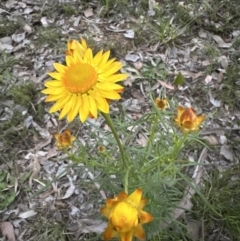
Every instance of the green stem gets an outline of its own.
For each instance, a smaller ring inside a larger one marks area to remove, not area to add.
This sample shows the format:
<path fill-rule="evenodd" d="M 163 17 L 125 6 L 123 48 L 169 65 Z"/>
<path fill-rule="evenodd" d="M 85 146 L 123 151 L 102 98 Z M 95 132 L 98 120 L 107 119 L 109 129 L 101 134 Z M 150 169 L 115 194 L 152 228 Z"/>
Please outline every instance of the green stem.
<path fill-rule="evenodd" d="M 128 168 L 125 175 L 124 184 L 124 189 L 125 193 L 129 194 L 128 193 L 128 182 L 129 170 L 131 169 Z"/>
<path fill-rule="evenodd" d="M 121 143 L 118 135 L 112 122 L 111 118 L 108 114 L 101 112 L 102 116 L 104 117 L 112 132 L 119 148 L 122 160 L 124 170 L 128 170 L 128 168 L 124 153 L 123 147 Z M 126 180 L 125 181 L 126 183 Z"/>

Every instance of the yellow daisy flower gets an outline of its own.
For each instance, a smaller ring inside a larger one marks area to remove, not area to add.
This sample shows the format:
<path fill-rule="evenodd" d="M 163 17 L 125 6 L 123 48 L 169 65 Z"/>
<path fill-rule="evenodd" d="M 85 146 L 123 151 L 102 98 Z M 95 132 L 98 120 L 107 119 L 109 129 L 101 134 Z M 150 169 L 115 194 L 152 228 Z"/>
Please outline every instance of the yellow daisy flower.
<path fill-rule="evenodd" d="M 69 129 L 64 130 L 61 134 L 58 133 L 54 134 L 54 136 L 56 140 L 56 144 L 59 150 L 62 149 L 70 148 L 72 147 L 72 143 L 76 138 L 76 137 L 71 135 L 71 133 Z"/>
<path fill-rule="evenodd" d="M 147 223 L 152 221 L 153 219 L 152 215 L 142 210 L 146 204 L 147 200 L 142 198 L 142 189 L 136 189 L 132 194 L 128 196 L 124 191 L 122 192 L 116 197 L 112 199 L 106 199 L 106 206 L 102 207 L 100 211 L 109 220 L 108 225 L 103 235 L 104 236 L 104 240 L 108 240 L 114 237 L 118 236 L 121 241 L 131 241 L 133 236 L 141 240 L 145 238 L 145 233 L 142 224 Z"/>
<path fill-rule="evenodd" d="M 123 91 L 123 87 L 116 83 L 127 78 L 126 74 L 117 73 L 122 68 L 122 64 L 114 59 L 109 59 L 110 51 L 103 53 L 102 49 L 94 57 L 91 49 L 87 45 L 86 41 L 83 38 L 80 44 L 77 40 L 72 40 L 68 42 L 68 49 L 66 52 L 66 66 L 58 63 L 53 64 L 56 71 L 48 74 L 53 80 L 48 80 L 45 84 L 46 88 L 41 92 L 48 95 L 45 101 L 48 102 L 56 102 L 49 110 L 50 113 L 60 111 L 59 120 L 66 116 L 69 123 L 78 115 L 79 115 L 81 122 L 85 122 L 88 116 L 95 118 L 98 116 L 98 110 L 104 113 L 109 113 L 109 100 L 117 100 L 121 98 L 119 94 Z"/>
<path fill-rule="evenodd" d="M 204 115 L 198 116 L 197 116 L 195 111 L 192 107 L 184 108 L 182 106 L 178 106 L 178 113 L 174 120 L 178 127 L 179 126 L 182 131 L 182 132 L 186 133 L 187 132 L 200 130 L 199 129 L 200 124 L 204 121 L 205 117 Z"/>

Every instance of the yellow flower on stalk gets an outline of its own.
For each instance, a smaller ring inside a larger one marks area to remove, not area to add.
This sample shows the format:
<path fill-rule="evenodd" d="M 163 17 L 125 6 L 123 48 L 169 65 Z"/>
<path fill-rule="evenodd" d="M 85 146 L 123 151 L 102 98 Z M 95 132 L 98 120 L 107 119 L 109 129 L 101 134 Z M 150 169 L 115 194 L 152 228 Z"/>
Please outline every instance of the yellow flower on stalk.
<path fill-rule="evenodd" d="M 180 127 L 183 132 L 195 131 L 199 130 L 199 127 L 205 118 L 205 115 L 197 116 L 195 111 L 192 107 L 184 108 L 182 106 L 178 106 L 178 113 L 176 117 L 174 119 L 175 123 Z"/>
<path fill-rule="evenodd" d="M 98 151 L 101 153 L 105 152 L 106 150 L 105 146 L 100 145 L 98 148 Z"/>
<path fill-rule="evenodd" d="M 88 116 L 90 117 L 97 118 L 98 114 L 98 110 L 104 113 L 109 113 L 109 100 L 117 100 L 121 98 L 119 94 L 123 91 L 123 87 L 116 83 L 125 79 L 128 76 L 117 72 L 122 68 L 122 64 L 114 59 L 109 59 L 110 51 L 106 51 L 105 54 L 101 49 L 94 57 L 91 49 L 87 45 L 86 41 L 82 39 L 81 43 L 75 40 L 68 41 L 68 48 L 66 52 L 66 66 L 58 63 L 54 63 L 55 72 L 48 73 L 52 79 L 45 82 L 46 89 L 41 92 L 48 95 L 45 102 L 56 102 L 49 110 L 50 113 L 60 111 L 59 120 L 67 116 L 67 119 L 70 123 L 78 114 L 81 122 L 85 122 Z"/>
<path fill-rule="evenodd" d="M 72 143 L 76 138 L 76 137 L 71 135 L 71 133 L 69 129 L 64 130 L 61 134 L 58 133 L 54 134 L 54 136 L 57 142 L 56 143 L 56 144 L 58 148 L 58 149 L 62 149 L 71 148 L 72 147 Z"/>
<path fill-rule="evenodd" d="M 156 105 L 159 110 L 162 110 L 168 107 L 168 101 L 165 99 L 156 98 L 155 101 L 154 101 Z"/>
<path fill-rule="evenodd" d="M 145 233 L 142 224 L 147 223 L 152 221 L 153 219 L 152 215 L 142 210 L 146 204 L 147 200 L 142 198 L 142 189 L 136 189 L 133 193 L 128 196 L 123 190 L 119 195 L 112 199 L 106 199 L 106 206 L 101 208 L 101 212 L 104 216 L 108 218 L 108 225 L 103 235 L 104 236 L 104 240 L 108 240 L 114 237 L 118 236 L 121 241 L 131 241 L 133 236 L 141 240 L 145 238 Z"/>

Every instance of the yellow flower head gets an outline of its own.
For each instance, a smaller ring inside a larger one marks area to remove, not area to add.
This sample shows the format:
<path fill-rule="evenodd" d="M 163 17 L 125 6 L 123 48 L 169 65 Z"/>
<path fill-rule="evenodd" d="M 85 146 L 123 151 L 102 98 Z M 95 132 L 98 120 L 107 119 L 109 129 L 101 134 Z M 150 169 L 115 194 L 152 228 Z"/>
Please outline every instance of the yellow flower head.
<path fill-rule="evenodd" d="M 57 147 L 59 148 L 57 149 L 62 149 L 71 148 L 72 144 L 72 143 L 76 138 L 76 137 L 71 135 L 71 133 L 69 129 L 64 130 L 61 134 L 57 134 L 59 133 L 54 134 L 54 136 L 57 142 L 56 143 Z"/>
<path fill-rule="evenodd" d="M 133 236 L 141 240 L 145 238 L 145 233 L 142 224 L 147 223 L 153 220 L 152 215 L 142 210 L 146 204 L 147 200 L 142 198 L 142 189 L 136 189 L 132 194 L 128 196 L 123 190 L 119 195 L 112 199 L 107 199 L 106 206 L 101 208 L 101 212 L 104 216 L 108 218 L 108 225 L 103 235 L 104 236 L 104 240 L 108 240 L 118 235 L 120 241 L 131 241 Z"/>
<path fill-rule="evenodd" d="M 156 98 L 155 101 L 154 101 L 159 110 L 162 110 L 168 107 L 168 101 L 165 99 Z"/>
<path fill-rule="evenodd" d="M 91 49 L 87 45 L 86 41 L 82 39 L 81 43 L 75 40 L 68 41 L 68 48 L 66 52 L 66 66 L 58 63 L 54 63 L 55 72 L 48 73 L 52 79 L 45 82 L 46 89 L 41 92 L 48 95 L 45 102 L 56 102 L 50 109 L 49 113 L 60 111 L 59 120 L 66 116 L 68 121 L 71 122 L 78 114 L 81 121 L 84 123 L 88 116 L 95 118 L 98 116 L 98 110 L 105 113 L 109 113 L 109 100 L 116 100 L 120 99 L 119 93 L 123 92 L 123 87 L 116 83 L 125 79 L 128 76 L 117 72 L 122 68 L 122 64 L 114 59 L 109 59 L 110 51 L 103 53 L 102 49 L 94 57 Z"/>
<path fill-rule="evenodd" d="M 192 107 L 184 108 L 182 106 L 178 106 L 178 112 L 177 117 L 174 118 L 175 123 L 180 127 L 183 132 L 195 131 L 199 130 L 199 126 L 203 121 L 205 119 L 205 115 L 197 116 L 195 111 Z"/>
<path fill-rule="evenodd" d="M 105 152 L 106 150 L 105 146 L 100 145 L 98 148 L 98 151 L 101 153 Z"/>

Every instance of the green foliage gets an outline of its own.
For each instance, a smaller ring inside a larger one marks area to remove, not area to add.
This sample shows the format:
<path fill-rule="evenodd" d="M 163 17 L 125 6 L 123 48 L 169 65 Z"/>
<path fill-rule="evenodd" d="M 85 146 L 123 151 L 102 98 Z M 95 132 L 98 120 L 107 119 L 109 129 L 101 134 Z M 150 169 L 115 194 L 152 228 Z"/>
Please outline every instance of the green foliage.
<path fill-rule="evenodd" d="M 0 54 L 0 84 L 5 85 L 6 85 L 6 82 L 10 81 L 12 77 L 11 72 L 11 70 L 13 66 L 17 61 L 14 57 L 7 53 L 3 52 L 1 53 Z M 9 84 L 8 82 L 7 84 Z"/>
<path fill-rule="evenodd" d="M 121 115 L 118 113 L 111 113 L 114 117 L 114 125 L 116 129 L 116 133 L 120 136 L 124 151 L 125 162 L 121 157 L 120 152 L 116 151 L 117 145 L 112 132 L 107 132 L 96 126 L 90 122 L 86 126 L 89 140 L 85 140 L 87 144 L 93 138 L 97 144 L 94 149 L 91 145 L 79 146 L 78 153 L 71 155 L 71 159 L 78 163 L 83 163 L 93 172 L 96 168 L 100 173 L 96 181 L 112 194 L 116 194 L 120 192 L 125 188 L 130 193 L 140 186 L 144 191 L 144 197 L 148 199 L 148 204 L 144 210 L 150 212 L 154 217 L 154 221 L 144 227 L 150 233 L 155 232 L 159 229 L 159 225 L 167 219 L 175 222 L 169 215 L 179 203 L 182 198 L 184 188 L 183 181 L 179 175 L 187 161 L 181 158 L 181 154 L 189 143 L 193 144 L 194 140 L 197 140 L 197 133 L 185 135 L 178 131 L 172 121 L 175 114 L 176 102 L 172 101 L 169 105 L 173 107 L 173 111 L 168 109 L 161 111 L 155 106 L 152 98 L 152 110 L 135 120 L 129 117 L 123 107 Z M 184 228 L 178 227 L 180 233 L 171 235 L 179 238 L 183 236 Z M 97 146 L 105 146 L 105 152 L 98 152 Z M 165 236 L 165 233 L 160 235 Z"/>
<path fill-rule="evenodd" d="M 5 149 L 7 154 L 11 154 L 14 155 L 16 151 L 18 150 L 13 148 L 17 146 L 20 148 L 22 146 L 29 135 L 29 130 L 26 128 L 25 127 L 20 129 L 19 131 L 17 128 L 17 126 L 21 124 L 25 117 L 20 113 L 18 112 L 16 112 L 13 117 L 9 120 L 0 125 L 0 130 L 2 134 L 1 133 L 0 140 L 4 143 Z M 4 157 L 2 156 L 1 156 L 0 159 Z"/>
<path fill-rule="evenodd" d="M 9 92 L 10 95 L 13 99 L 15 103 L 25 106 L 28 108 L 34 103 L 31 102 L 35 99 L 38 92 L 35 85 L 31 82 L 29 82 L 29 83 L 21 85 L 17 85 L 12 87 Z"/>
<path fill-rule="evenodd" d="M 221 99 L 225 104 L 229 105 L 230 108 L 234 108 L 234 107 L 238 108 L 240 102 L 239 100 L 240 96 L 239 85 L 236 83 L 240 76 L 240 66 L 230 65 L 227 70 L 226 75 L 224 78 L 223 84 L 223 88 L 220 90 L 218 90 L 216 91 L 219 99 Z"/>
<path fill-rule="evenodd" d="M 239 168 L 235 167 L 221 173 L 217 169 L 210 174 L 210 178 L 204 182 L 203 194 L 207 199 L 209 204 L 214 208 L 215 212 L 203 203 L 200 197 L 197 195 L 194 196 L 194 207 L 193 211 L 197 219 L 205 220 L 204 223 L 204 229 L 206 233 L 210 233 L 216 230 L 216 229 L 220 229 L 220 232 L 226 233 L 230 234 L 233 238 L 233 240 L 238 240 L 240 233 L 240 189 Z M 219 215 L 215 214 L 218 213 Z"/>
<path fill-rule="evenodd" d="M 225 0 L 218 2 L 211 0 L 203 2 L 199 2 L 195 0 L 185 0 L 183 6 L 181 5 L 172 6 L 170 9 L 172 10 L 175 9 L 176 13 L 176 18 L 180 24 L 186 22 L 192 22 L 192 27 L 188 30 L 190 31 L 194 30 L 198 30 L 202 28 L 216 34 L 224 34 L 229 33 L 238 28 L 240 22 L 239 18 L 240 14 L 240 8 L 238 0 L 234 0 L 229 3 L 229 1 Z M 206 19 L 209 23 L 211 22 L 215 24 L 205 24 L 207 23 L 201 20 Z M 198 10 L 201 9 L 201 11 Z"/>
<path fill-rule="evenodd" d="M 64 15 L 68 16 L 72 16 L 76 14 L 77 14 L 77 10 L 76 9 L 72 4 L 67 3 L 65 4 L 61 4 L 59 7 L 60 14 L 61 13 Z"/>
<path fill-rule="evenodd" d="M 1 171 L 0 172 L 0 211 L 7 207 L 9 205 L 13 202 L 16 196 L 15 192 L 14 191 L 14 180 L 10 177 L 11 178 L 7 178 L 8 171 L 7 170 L 3 170 Z"/>
<path fill-rule="evenodd" d="M 142 69 L 142 75 L 146 78 L 152 79 L 152 80 L 156 81 L 156 79 L 165 80 L 167 76 L 167 71 L 165 67 L 165 64 L 160 62 L 160 59 L 156 59 L 156 66 L 154 66 L 150 63 L 145 63 L 145 64 Z"/>
<path fill-rule="evenodd" d="M 208 57 L 210 57 L 210 58 L 213 62 L 214 58 L 215 58 L 220 56 L 220 52 L 218 48 L 212 44 L 206 44 L 204 49 L 203 54 Z"/>
<path fill-rule="evenodd" d="M 41 210 L 39 213 L 37 219 L 36 217 L 37 222 L 34 222 L 31 226 L 31 232 L 35 235 L 30 234 L 31 236 L 31 240 L 36 241 L 41 240 L 56 241 L 56 240 L 60 241 L 64 241 L 69 240 L 68 235 L 65 229 L 65 225 L 64 223 L 56 222 L 57 221 L 53 218 L 56 214 L 56 210 L 54 213 L 49 210 Z M 40 212 L 44 212 L 44 215 Z"/>
<path fill-rule="evenodd" d="M 119 0 L 115 1 L 107 0 L 101 0 L 100 3 L 101 1 L 101 5 L 105 6 L 105 7 L 107 11 L 113 8 L 113 6 L 116 10 L 116 8 L 118 9 L 122 9 L 123 11 L 123 8 L 127 6 L 129 1 L 125 0 Z"/>
<path fill-rule="evenodd" d="M 59 45 L 61 36 L 60 30 L 56 28 L 51 27 L 48 27 L 44 28 L 40 28 L 37 34 L 37 39 L 35 41 L 36 45 L 40 47 L 45 44 L 48 45 L 50 46 L 48 47 L 56 47 L 56 45 Z"/>
<path fill-rule="evenodd" d="M 7 18 L 0 18 L 0 38 L 8 36 L 10 36 L 16 32 L 14 31 L 21 29 L 23 27 L 24 23 L 24 21 L 20 18 L 15 19 L 17 20 L 10 20 Z"/>

